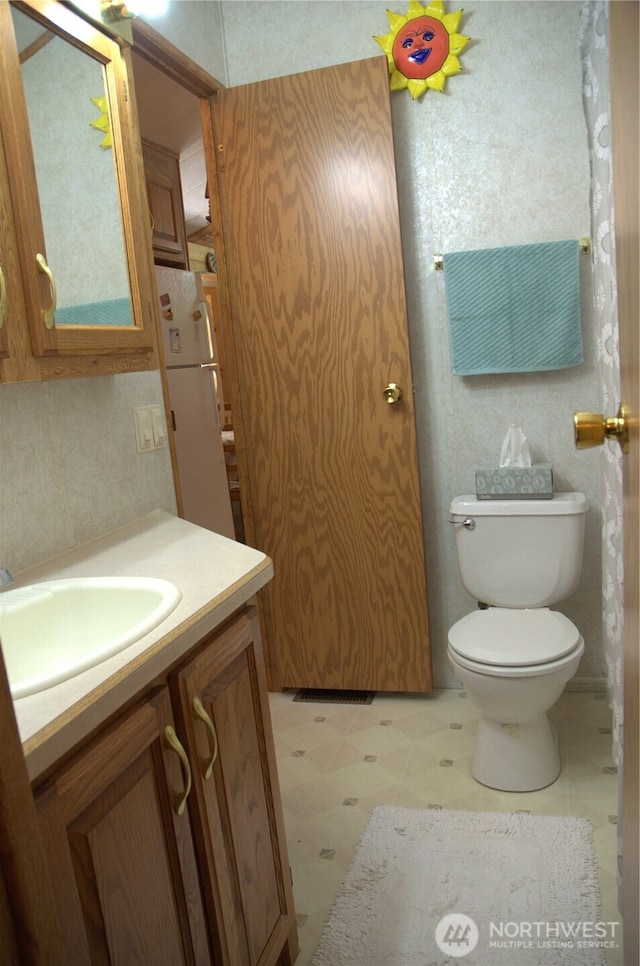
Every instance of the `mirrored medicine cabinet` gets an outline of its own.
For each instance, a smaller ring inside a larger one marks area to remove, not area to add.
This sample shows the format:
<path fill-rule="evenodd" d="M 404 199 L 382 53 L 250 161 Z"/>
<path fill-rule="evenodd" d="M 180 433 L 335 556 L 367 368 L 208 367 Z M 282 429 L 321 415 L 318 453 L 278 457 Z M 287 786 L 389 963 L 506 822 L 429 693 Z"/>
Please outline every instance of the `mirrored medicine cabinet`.
<path fill-rule="evenodd" d="M 37 361 L 38 378 L 152 367 L 154 321 L 150 237 L 134 99 L 128 87 L 127 56 L 118 43 L 56 0 L 14 0 L 0 4 L 0 122 L 6 183 L 3 207 L 11 208 L 15 236 L 0 239 L 5 299 L 5 329 L 12 323 L 11 286 L 6 276 L 19 268 L 30 352 Z M 11 338 L 4 331 L 4 355 L 11 351 Z M 72 366 L 60 360 L 76 356 Z M 17 259 L 7 250 L 14 245 Z"/>

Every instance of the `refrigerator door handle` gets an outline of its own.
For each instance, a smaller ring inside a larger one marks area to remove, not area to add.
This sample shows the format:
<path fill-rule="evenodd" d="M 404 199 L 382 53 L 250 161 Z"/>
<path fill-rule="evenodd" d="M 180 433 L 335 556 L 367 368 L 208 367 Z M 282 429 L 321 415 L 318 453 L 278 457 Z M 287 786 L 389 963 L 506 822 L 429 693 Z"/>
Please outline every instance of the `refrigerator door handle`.
<path fill-rule="evenodd" d="M 218 429 L 221 430 L 224 423 L 224 401 L 222 388 L 222 384 L 220 376 L 220 368 L 218 363 L 204 363 L 199 366 L 200 370 L 210 371 L 212 377 L 215 413 L 218 425 Z"/>
<path fill-rule="evenodd" d="M 197 311 L 203 315 L 207 323 L 207 336 L 209 351 L 212 358 L 217 361 L 218 357 L 214 323 L 208 301 L 205 299 L 198 303 Z"/>

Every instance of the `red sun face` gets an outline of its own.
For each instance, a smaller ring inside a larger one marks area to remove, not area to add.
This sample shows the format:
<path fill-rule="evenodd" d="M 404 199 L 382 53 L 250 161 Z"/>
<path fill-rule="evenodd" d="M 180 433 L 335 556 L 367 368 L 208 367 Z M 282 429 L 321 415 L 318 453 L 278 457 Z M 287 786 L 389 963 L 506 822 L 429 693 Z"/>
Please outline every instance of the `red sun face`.
<path fill-rule="evenodd" d="M 449 34 L 441 21 L 428 16 L 420 16 L 409 21 L 398 31 L 393 44 L 392 52 L 396 67 L 399 72 L 410 79 L 423 79 L 440 70 L 449 53 Z"/>

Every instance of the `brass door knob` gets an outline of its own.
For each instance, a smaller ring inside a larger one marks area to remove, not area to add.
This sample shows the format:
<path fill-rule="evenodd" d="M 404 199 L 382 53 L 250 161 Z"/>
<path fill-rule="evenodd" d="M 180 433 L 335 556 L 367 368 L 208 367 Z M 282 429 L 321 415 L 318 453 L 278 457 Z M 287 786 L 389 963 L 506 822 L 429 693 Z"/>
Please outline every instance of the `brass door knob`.
<path fill-rule="evenodd" d="M 604 444 L 605 439 L 616 439 L 624 453 L 628 452 L 628 427 L 627 422 L 628 412 L 627 407 L 622 404 L 616 417 L 605 417 L 601 414 L 590 412 L 578 412 L 573 415 L 575 445 L 577 449 L 585 449 Z"/>
<path fill-rule="evenodd" d="M 384 388 L 383 393 L 384 397 L 387 403 L 391 405 L 400 402 L 403 396 L 403 392 L 401 387 L 394 383 L 390 383 Z"/>

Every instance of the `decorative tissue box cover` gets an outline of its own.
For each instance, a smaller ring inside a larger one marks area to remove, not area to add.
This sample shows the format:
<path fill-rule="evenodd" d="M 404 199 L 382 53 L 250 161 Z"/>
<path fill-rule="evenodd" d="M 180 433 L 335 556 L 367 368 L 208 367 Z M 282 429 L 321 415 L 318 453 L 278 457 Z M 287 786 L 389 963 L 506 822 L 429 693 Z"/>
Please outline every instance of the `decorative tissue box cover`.
<path fill-rule="evenodd" d="M 553 495 L 553 472 L 550 464 L 536 464 L 526 467 L 517 467 L 513 466 L 482 469 L 476 469 L 476 498 L 482 500 L 499 500 L 524 498 L 529 499 L 551 499 Z"/>

